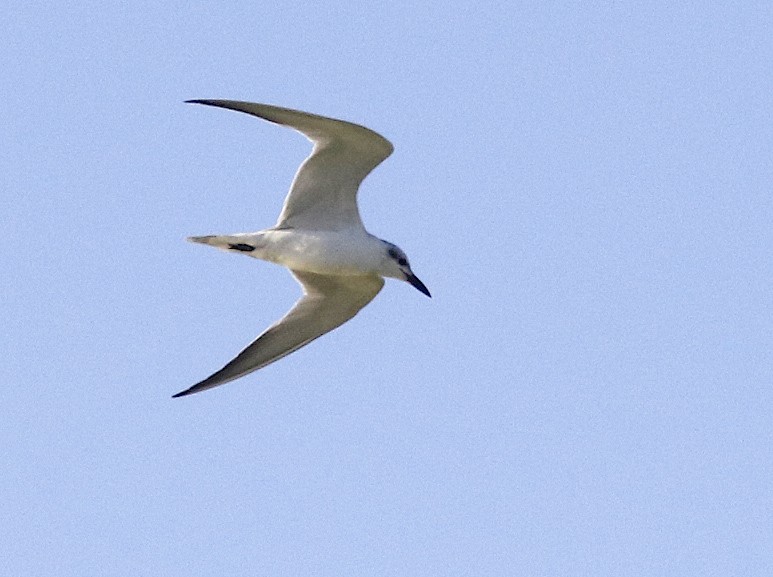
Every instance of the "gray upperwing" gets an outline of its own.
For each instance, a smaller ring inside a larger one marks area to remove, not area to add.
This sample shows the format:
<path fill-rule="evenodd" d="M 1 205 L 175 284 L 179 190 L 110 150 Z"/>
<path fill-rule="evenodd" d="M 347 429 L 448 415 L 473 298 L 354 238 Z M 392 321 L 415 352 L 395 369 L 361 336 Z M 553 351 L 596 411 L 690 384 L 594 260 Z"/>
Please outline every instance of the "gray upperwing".
<path fill-rule="evenodd" d="M 389 141 L 372 130 L 356 124 L 290 109 L 262 104 L 227 100 L 206 100 L 187 101 L 245 112 L 274 123 L 291 127 L 305 135 L 314 145 L 312 153 L 302 164 L 296 174 L 277 223 L 276 228 L 296 228 L 318 230 L 340 230 L 352 227 L 363 228 L 357 205 L 356 195 L 361 182 L 372 170 L 392 153 L 393 147 Z"/>
<path fill-rule="evenodd" d="M 175 398 L 190 395 L 231 381 L 268 365 L 295 351 L 350 319 L 376 296 L 383 286 L 384 280 L 377 276 L 335 276 L 296 271 L 291 271 L 303 288 L 304 294 L 284 317 L 269 328 L 220 370 L 202 381 L 172 396 Z"/>

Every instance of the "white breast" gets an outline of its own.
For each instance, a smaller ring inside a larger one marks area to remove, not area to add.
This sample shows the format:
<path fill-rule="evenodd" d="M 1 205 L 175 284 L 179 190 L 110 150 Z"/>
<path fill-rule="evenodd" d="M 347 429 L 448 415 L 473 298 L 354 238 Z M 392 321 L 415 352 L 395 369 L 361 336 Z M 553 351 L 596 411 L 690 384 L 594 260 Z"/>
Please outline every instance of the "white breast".
<path fill-rule="evenodd" d="M 370 235 L 357 232 L 301 231 L 291 229 L 267 231 L 263 233 L 260 253 L 253 256 L 280 264 L 291 269 L 322 274 L 355 275 L 377 274 L 385 254 L 383 242 Z"/>

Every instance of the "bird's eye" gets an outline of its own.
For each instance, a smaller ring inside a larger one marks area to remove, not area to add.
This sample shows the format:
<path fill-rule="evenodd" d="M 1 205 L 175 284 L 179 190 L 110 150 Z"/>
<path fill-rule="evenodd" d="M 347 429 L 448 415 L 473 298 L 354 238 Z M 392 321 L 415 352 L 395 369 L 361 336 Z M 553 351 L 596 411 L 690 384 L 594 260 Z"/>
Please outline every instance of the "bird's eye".
<path fill-rule="evenodd" d="M 404 258 L 399 258 L 398 261 L 397 261 L 400 266 L 406 266 L 408 263 L 406 259 Z"/>

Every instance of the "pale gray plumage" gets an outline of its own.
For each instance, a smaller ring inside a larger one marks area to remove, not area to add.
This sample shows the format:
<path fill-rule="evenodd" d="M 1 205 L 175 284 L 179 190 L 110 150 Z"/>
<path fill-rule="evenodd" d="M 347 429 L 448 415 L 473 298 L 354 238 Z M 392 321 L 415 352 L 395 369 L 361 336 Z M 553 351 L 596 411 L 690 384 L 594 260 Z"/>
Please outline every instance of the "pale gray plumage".
<path fill-rule="evenodd" d="M 376 166 L 390 155 L 393 149 L 391 143 L 373 131 L 356 124 L 280 107 L 230 100 L 192 100 L 188 102 L 226 108 L 247 113 L 275 123 L 292 127 L 310 139 L 315 147 L 297 172 L 275 227 L 254 233 L 192 237 L 188 239 L 287 266 L 301 285 L 304 293 L 289 312 L 216 373 L 173 397 L 179 397 L 205 390 L 238 378 L 263 367 L 295 351 L 350 319 L 376 296 L 383 286 L 385 276 L 407 281 L 429 297 L 428 289 L 412 272 L 406 256 L 400 249 L 367 233 L 360 218 L 356 197 L 360 183 Z"/>
<path fill-rule="evenodd" d="M 275 228 L 294 228 L 318 230 L 338 230 L 355 226 L 364 229 L 357 206 L 356 197 L 361 182 L 372 170 L 393 152 L 393 145 L 376 132 L 356 124 L 280 107 L 239 101 L 221 100 L 193 100 L 188 102 L 217 106 L 247 113 L 274 123 L 291 127 L 303 134 L 314 144 L 313 153 L 299 166 Z"/>
<path fill-rule="evenodd" d="M 190 388 L 173 396 L 178 397 L 202 391 L 233 380 L 259 369 L 293 352 L 349 320 L 375 297 L 384 285 L 384 280 L 376 276 L 365 276 L 349 277 L 326 275 L 297 271 L 291 271 L 303 288 L 304 294 L 284 317 L 269 328 L 224 367 L 209 377 Z"/>

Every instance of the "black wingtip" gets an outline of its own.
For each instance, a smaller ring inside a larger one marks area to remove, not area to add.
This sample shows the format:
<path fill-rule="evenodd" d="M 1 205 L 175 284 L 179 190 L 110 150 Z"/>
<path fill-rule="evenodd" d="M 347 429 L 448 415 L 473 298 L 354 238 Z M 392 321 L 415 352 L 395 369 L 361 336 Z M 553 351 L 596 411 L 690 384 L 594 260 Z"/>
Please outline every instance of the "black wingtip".
<path fill-rule="evenodd" d="M 188 389 L 177 393 L 171 396 L 173 397 L 170 398 L 178 398 L 186 396 L 196 392 L 191 389 Z"/>

